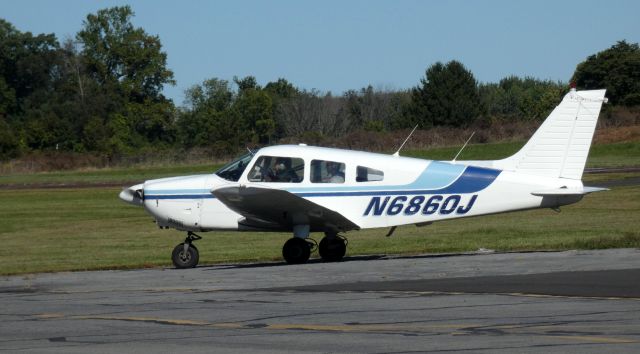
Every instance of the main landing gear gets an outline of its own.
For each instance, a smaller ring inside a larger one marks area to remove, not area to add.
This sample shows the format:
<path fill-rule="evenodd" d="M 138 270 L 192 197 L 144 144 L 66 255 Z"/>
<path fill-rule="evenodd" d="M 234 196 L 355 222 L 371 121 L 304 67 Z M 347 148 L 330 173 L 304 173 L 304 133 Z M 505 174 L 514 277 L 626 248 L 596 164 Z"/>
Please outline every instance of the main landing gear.
<path fill-rule="evenodd" d="M 327 262 L 336 262 L 342 260 L 346 252 L 346 249 L 348 242 L 346 238 L 340 235 L 334 234 L 324 234 L 326 235 L 320 242 L 318 249 L 320 255 L 323 260 Z"/>
<path fill-rule="evenodd" d="M 305 237 L 294 237 L 286 241 L 283 247 L 282 252 L 283 257 L 288 264 L 301 264 L 307 262 L 316 245 L 314 240 L 314 242 L 308 240 L 308 235 Z M 348 243 L 346 238 L 335 233 L 325 233 L 325 237 L 320 242 L 318 249 L 321 258 L 327 262 L 336 262 L 342 260 L 346 252 L 346 248 Z"/>
<path fill-rule="evenodd" d="M 200 240 L 201 237 L 192 232 L 189 231 L 185 240 L 184 243 L 179 244 L 173 249 L 172 256 L 172 260 L 175 267 L 179 269 L 189 268 L 193 268 L 197 266 L 199 259 L 199 254 L 198 250 L 193 243 L 193 241 Z"/>

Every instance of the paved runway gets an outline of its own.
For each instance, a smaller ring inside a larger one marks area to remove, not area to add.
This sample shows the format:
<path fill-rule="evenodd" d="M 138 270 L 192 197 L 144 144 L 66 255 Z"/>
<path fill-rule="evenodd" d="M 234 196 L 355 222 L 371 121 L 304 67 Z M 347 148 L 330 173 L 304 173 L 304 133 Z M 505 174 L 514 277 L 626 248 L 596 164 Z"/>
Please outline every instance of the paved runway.
<path fill-rule="evenodd" d="M 328 264 L 317 261 L 303 265 L 289 266 L 278 263 L 215 266 L 186 270 L 162 269 L 45 274 L 0 278 L 0 352 L 62 352 L 66 353 L 137 352 L 325 353 L 342 352 L 348 353 L 487 352 L 560 352 L 565 353 L 640 352 L 640 249 L 619 250 L 455 255 L 430 255 L 407 257 L 351 257 L 344 262 Z"/>

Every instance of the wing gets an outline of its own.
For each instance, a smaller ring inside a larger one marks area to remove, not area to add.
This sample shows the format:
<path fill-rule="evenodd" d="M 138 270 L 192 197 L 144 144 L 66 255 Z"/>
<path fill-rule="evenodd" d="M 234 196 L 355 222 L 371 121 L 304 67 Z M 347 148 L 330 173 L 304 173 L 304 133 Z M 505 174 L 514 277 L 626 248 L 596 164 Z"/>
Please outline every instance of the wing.
<path fill-rule="evenodd" d="M 243 216 L 253 224 L 257 223 L 276 224 L 289 230 L 295 225 L 310 225 L 311 231 L 323 231 L 327 230 L 344 231 L 360 229 L 360 227 L 339 213 L 284 190 L 259 187 L 244 187 L 235 186 L 219 188 L 211 191 L 215 197 L 228 207 Z"/>

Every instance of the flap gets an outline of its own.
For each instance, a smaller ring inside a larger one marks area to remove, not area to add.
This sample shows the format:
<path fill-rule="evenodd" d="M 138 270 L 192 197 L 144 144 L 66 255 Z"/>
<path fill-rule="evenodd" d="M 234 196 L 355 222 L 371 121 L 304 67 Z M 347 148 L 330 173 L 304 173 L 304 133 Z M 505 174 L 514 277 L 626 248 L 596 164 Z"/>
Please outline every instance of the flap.
<path fill-rule="evenodd" d="M 311 231 L 323 231 L 327 230 L 344 231 L 359 229 L 360 227 L 339 213 L 305 199 L 285 190 L 260 187 L 231 186 L 211 190 L 213 194 L 228 207 L 248 219 L 256 219 L 280 225 L 289 230 L 295 225 L 310 225 Z"/>

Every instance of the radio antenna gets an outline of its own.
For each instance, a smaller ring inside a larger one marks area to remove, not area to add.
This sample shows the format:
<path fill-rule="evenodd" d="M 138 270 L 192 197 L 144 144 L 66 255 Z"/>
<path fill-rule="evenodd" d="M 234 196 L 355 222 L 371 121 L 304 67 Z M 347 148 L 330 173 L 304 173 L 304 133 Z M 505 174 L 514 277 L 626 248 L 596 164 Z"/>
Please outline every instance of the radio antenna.
<path fill-rule="evenodd" d="M 467 140 L 462 147 L 455 156 L 452 161 L 453 162 L 455 162 L 457 158 L 461 153 L 467 145 L 474 135 L 475 133 L 475 131 L 474 131 Z"/>
<path fill-rule="evenodd" d="M 394 157 L 398 157 L 401 150 L 406 143 L 412 135 L 417 128 L 418 126 L 418 124 L 416 124 L 416 125 L 404 141 L 399 148 L 393 155 Z"/>

